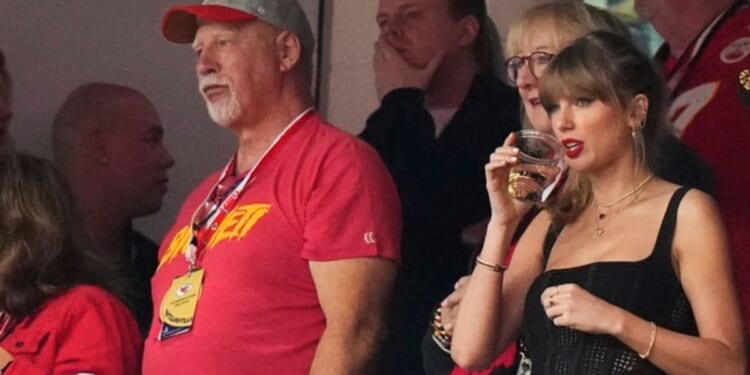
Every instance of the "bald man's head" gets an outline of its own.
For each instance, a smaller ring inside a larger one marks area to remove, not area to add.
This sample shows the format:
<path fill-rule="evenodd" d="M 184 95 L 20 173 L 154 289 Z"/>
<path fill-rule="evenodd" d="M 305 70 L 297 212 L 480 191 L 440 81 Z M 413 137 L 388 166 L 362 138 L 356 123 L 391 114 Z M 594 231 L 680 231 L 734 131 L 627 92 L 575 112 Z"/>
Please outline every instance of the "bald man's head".
<path fill-rule="evenodd" d="M 94 187 L 106 190 L 114 209 L 127 210 L 132 218 L 156 212 L 161 206 L 161 199 L 166 192 L 167 170 L 173 165 L 174 161 L 162 142 L 164 131 L 158 114 L 154 106 L 143 94 L 129 87 L 107 83 L 89 83 L 74 89 L 64 101 L 53 122 L 52 137 L 54 159 L 75 190 L 77 186 L 89 189 Z M 76 199 L 87 199 L 90 197 L 82 196 Z"/>

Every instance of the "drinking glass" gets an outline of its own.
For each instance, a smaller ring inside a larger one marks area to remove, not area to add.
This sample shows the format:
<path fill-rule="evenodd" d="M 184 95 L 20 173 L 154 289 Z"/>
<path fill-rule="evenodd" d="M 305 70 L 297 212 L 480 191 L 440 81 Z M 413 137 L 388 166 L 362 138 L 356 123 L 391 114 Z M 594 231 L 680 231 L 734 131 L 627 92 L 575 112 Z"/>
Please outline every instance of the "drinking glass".
<path fill-rule="evenodd" d="M 554 136 L 534 130 L 520 130 L 518 134 L 515 145 L 520 151 L 518 158 L 518 164 L 512 167 L 509 174 L 508 191 L 513 198 L 532 203 L 543 203 L 550 197 L 561 177 L 565 167 L 564 154 L 565 149 Z"/>

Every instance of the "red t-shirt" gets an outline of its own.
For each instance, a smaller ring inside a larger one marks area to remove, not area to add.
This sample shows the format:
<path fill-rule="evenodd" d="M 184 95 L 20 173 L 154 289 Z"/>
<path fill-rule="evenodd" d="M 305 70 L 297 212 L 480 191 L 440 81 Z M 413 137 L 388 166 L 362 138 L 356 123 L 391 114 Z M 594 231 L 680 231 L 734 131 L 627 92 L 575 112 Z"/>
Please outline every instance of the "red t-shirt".
<path fill-rule="evenodd" d="M 294 125 L 259 166 L 234 208 L 219 225 L 209 242 L 200 265 L 205 271 L 204 285 L 191 331 L 162 341 L 157 340 L 161 326 L 158 311 L 162 298 L 174 278 L 185 274 L 188 265 L 183 254 L 190 236 L 188 225 L 194 212 L 217 182 L 218 173 L 207 178 L 187 199 L 174 225 L 164 239 L 159 253 L 160 264 L 152 281 L 155 313 L 144 356 L 144 374 L 308 374 L 320 338 L 325 328 L 325 317 L 320 307 L 308 261 L 327 261 L 359 257 L 380 257 L 399 261 L 401 214 L 395 186 L 377 154 L 370 146 L 324 122 L 316 113 Z"/>
<path fill-rule="evenodd" d="M 750 194 L 746 191 L 750 186 L 750 150 L 750 109 L 741 103 L 739 77 L 741 70 L 750 68 L 750 6 L 743 6 L 723 22 L 695 61 L 691 63 L 673 93 L 669 113 L 669 119 L 684 142 L 695 149 L 713 168 L 717 184 L 717 198 L 730 239 L 734 257 L 734 267 L 742 301 L 746 332 L 750 335 Z M 677 72 L 686 61 L 682 61 L 671 70 Z"/>
<path fill-rule="evenodd" d="M 8 375 L 72 375 L 82 373 L 124 375 L 140 375 L 141 355 L 143 344 L 139 329 L 129 309 L 114 296 L 98 287 L 86 285 L 74 287 L 62 294 L 47 301 L 37 313 L 21 322 L 0 344 L 14 357 L 14 362 L 2 373 Z"/>

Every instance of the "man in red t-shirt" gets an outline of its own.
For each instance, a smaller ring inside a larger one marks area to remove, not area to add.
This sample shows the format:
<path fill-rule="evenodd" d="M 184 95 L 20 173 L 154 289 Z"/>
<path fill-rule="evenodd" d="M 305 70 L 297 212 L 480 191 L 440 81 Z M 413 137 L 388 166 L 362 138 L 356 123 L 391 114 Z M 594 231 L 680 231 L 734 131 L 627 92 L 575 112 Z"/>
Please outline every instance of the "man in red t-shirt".
<path fill-rule="evenodd" d="M 668 115 L 675 132 L 704 159 L 712 166 L 717 184 L 717 198 L 729 235 L 734 255 L 733 261 L 744 314 L 746 333 L 750 336 L 750 195 L 746 191 L 750 183 L 750 175 L 747 171 L 750 159 L 747 149 L 750 145 L 750 100 L 747 100 L 750 83 L 742 84 L 743 71 L 750 69 L 750 3 L 746 0 L 709 0 L 697 1 L 665 0 L 635 0 L 635 7 L 640 16 L 651 22 L 666 42 L 658 56 L 665 61 L 665 76 L 672 90 Z"/>
<path fill-rule="evenodd" d="M 310 91 L 311 62 L 314 40 L 308 21 L 296 0 L 205 0 L 203 5 L 179 6 L 169 10 L 162 21 L 163 36 L 175 43 L 192 43 L 200 89 L 213 121 L 234 132 L 240 146 L 226 167 L 203 181 L 188 197 L 159 251 L 160 263 L 152 282 L 155 317 L 145 348 L 143 369 L 145 374 L 370 374 L 384 331 L 384 323 L 399 258 L 401 215 L 395 186 L 377 153 L 363 142 L 325 122 L 313 109 Z"/>

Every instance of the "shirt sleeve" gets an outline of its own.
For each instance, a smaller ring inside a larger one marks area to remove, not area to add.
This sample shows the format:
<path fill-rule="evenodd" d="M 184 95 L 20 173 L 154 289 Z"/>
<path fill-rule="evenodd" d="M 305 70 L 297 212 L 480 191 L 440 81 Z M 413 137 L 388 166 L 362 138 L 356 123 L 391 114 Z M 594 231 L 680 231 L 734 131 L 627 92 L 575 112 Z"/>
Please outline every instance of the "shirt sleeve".
<path fill-rule="evenodd" d="M 314 174 L 313 186 L 305 208 L 305 218 L 303 258 L 310 260 L 324 261 L 357 257 L 379 257 L 398 261 L 400 257 L 401 223 L 401 208 L 393 181 L 375 151 L 364 143 L 356 139 L 351 140 L 330 150 L 320 166 Z"/>

